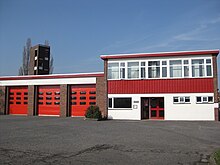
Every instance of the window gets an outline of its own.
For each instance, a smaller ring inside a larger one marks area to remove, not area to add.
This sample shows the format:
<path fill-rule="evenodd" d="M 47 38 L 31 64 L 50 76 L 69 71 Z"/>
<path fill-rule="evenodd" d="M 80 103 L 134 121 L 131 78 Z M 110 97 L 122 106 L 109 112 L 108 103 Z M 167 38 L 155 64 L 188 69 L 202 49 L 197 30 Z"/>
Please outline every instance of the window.
<path fill-rule="evenodd" d="M 125 62 L 121 62 L 123 63 L 120 63 L 120 79 L 124 79 L 125 77 Z"/>
<path fill-rule="evenodd" d="M 51 102 L 46 102 L 46 105 L 51 105 L 53 103 Z"/>
<path fill-rule="evenodd" d="M 132 108 L 132 98 L 114 98 L 114 106 L 112 107 L 117 108 Z"/>
<path fill-rule="evenodd" d="M 141 67 L 140 65 L 141 71 L 141 77 L 142 79 L 146 78 L 146 68 L 145 70 L 146 66 L 145 67 L 146 63 L 145 62 L 141 62 Z"/>
<path fill-rule="evenodd" d="M 81 91 L 80 94 L 86 94 L 86 91 Z"/>
<path fill-rule="evenodd" d="M 85 96 L 81 96 L 80 99 L 81 100 L 86 100 L 86 97 Z"/>
<path fill-rule="evenodd" d="M 28 97 L 24 97 L 24 100 L 28 100 Z"/>
<path fill-rule="evenodd" d="M 95 100 L 97 98 L 94 96 L 90 96 L 89 99 L 91 100 Z"/>
<path fill-rule="evenodd" d="M 54 95 L 60 95 L 60 92 L 58 91 L 54 93 L 56 94 Z"/>
<path fill-rule="evenodd" d="M 192 77 L 203 77 L 205 75 L 204 72 L 204 59 L 194 59 L 196 60 L 192 60 Z"/>
<path fill-rule="evenodd" d="M 197 96 L 196 98 L 196 102 L 199 103 L 213 103 L 213 96 Z"/>
<path fill-rule="evenodd" d="M 20 95 L 21 95 L 21 92 L 18 92 L 15 94 Z"/>
<path fill-rule="evenodd" d="M 16 97 L 17 100 L 21 100 L 21 97 Z"/>
<path fill-rule="evenodd" d="M 70 98 L 72 99 L 70 100 L 76 100 L 78 98 L 74 96 Z"/>
<path fill-rule="evenodd" d="M 189 77 L 189 60 L 184 60 L 183 63 L 184 78 L 185 77 Z"/>
<path fill-rule="evenodd" d="M 52 97 L 46 97 L 46 100 L 52 100 Z"/>
<path fill-rule="evenodd" d="M 96 105 L 96 102 L 89 102 L 90 105 Z"/>
<path fill-rule="evenodd" d="M 169 64 L 170 62 L 170 77 L 182 77 L 182 61 L 180 60 L 170 60 Z"/>
<path fill-rule="evenodd" d="M 110 108 L 114 107 L 112 105 L 112 98 L 109 98 L 108 101 L 108 107 Z"/>
<path fill-rule="evenodd" d="M 80 102 L 80 105 L 86 105 L 86 102 Z"/>
<path fill-rule="evenodd" d="M 54 97 L 55 100 L 60 100 L 60 97 Z"/>
<path fill-rule="evenodd" d="M 38 92 L 39 95 L 43 95 L 43 92 Z"/>
<path fill-rule="evenodd" d="M 96 94 L 96 91 L 90 91 L 89 94 Z"/>
<path fill-rule="evenodd" d="M 160 76 L 160 61 L 149 61 L 148 64 L 148 77 L 151 78 L 159 78 Z"/>
<path fill-rule="evenodd" d="M 76 91 L 72 91 L 71 94 L 77 94 L 77 92 Z"/>
<path fill-rule="evenodd" d="M 119 63 L 109 63 L 108 66 L 108 79 L 119 79 Z"/>
<path fill-rule="evenodd" d="M 46 92 L 47 95 L 52 95 L 52 92 Z"/>
<path fill-rule="evenodd" d="M 43 100 L 43 97 L 38 97 L 38 100 Z"/>
<path fill-rule="evenodd" d="M 54 102 L 55 105 L 59 105 L 61 103 L 59 102 Z"/>
<path fill-rule="evenodd" d="M 212 76 L 212 68 L 211 59 L 206 59 L 206 76 Z"/>
<path fill-rule="evenodd" d="M 167 61 L 162 61 L 162 77 L 167 77 Z"/>
<path fill-rule="evenodd" d="M 24 95 L 28 95 L 28 92 L 24 92 Z"/>
<path fill-rule="evenodd" d="M 78 103 L 74 102 L 71 102 L 71 105 L 76 105 Z"/>
<path fill-rule="evenodd" d="M 139 62 L 128 62 L 128 77 L 129 79 L 134 78 L 139 78 Z"/>
<path fill-rule="evenodd" d="M 188 96 L 175 96 L 177 97 L 173 97 L 173 103 L 175 104 L 179 104 L 190 103 L 190 97 Z"/>

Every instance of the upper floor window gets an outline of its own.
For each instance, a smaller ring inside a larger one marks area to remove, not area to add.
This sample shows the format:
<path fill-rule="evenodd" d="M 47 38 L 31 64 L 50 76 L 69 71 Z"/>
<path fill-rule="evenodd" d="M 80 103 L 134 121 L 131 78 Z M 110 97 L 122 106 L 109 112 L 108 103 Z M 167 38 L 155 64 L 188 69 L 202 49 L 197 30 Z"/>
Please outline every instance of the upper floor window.
<path fill-rule="evenodd" d="M 182 77 L 182 61 L 180 60 L 170 60 L 170 77 Z"/>
<path fill-rule="evenodd" d="M 139 62 L 128 62 L 128 68 L 127 66 L 128 70 L 128 77 L 129 79 L 134 78 L 139 78 Z"/>
<path fill-rule="evenodd" d="M 121 62 L 120 65 L 120 77 L 121 79 L 125 79 L 125 62 Z"/>
<path fill-rule="evenodd" d="M 119 63 L 109 63 L 108 66 L 108 79 L 119 79 Z"/>
<path fill-rule="evenodd" d="M 108 79 L 114 79 L 112 80 L 123 79 L 134 79 L 167 78 L 188 78 L 193 77 L 191 78 L 198 77 L 210 77 L 213 75 L 212 60 L 213 59 L 205 57 L 204 59 L 199 59 L 195 58 L 189 59 L 186 58 L 182 59 L 159 59 L 154 61 L 150 60 L 131 61 L 113 62 L 108 63 Z"/>
<path fill-rule="evenodd" d="M 160 76 L 160 61 L 148 61 L 148 77 L 151 78 L 159 78 Z"/>
<path fill-rule="evenodd" d="M 193 60 L 192 61 L 192 77 L 202 77 L 206 74 L 203 73 L 205 72 L 204 68 L 205 70 L 204 65 L 204 59 L 195 59 Z"/>
<path fill-rule="evenodd" d="M 141 73 L 141 78 L 146 78 L 146 68 L 145 70 L 146 66 L 145 67 L 146 63 L 145 62 L 141 62 L 141 67 L 140 65 L 141 69 L 140 67 Z"/>

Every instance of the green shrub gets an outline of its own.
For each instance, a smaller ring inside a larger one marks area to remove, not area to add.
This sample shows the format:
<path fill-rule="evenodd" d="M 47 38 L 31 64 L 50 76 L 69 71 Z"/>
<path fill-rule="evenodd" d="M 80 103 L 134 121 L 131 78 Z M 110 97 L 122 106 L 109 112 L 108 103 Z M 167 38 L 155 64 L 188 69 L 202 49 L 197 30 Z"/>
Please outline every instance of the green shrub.
<path fill-rule="evenodd" d="M 99 120 L 103 118 L 102 117 L 101 111 L 100 111 L 98 106 L 89 106 L 86 111 L 85 116 L 86 118 L 90 118 L 99 119 Z"/>

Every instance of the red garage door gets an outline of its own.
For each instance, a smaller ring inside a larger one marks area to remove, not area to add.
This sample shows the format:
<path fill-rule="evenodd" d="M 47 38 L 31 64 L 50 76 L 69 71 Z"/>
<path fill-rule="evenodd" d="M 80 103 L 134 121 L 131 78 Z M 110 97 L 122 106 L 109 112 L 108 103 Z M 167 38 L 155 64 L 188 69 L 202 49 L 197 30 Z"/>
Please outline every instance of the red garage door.
<path fill-rule="evenodd" d="M 20 87 L 9 87 L 9 114 L 18 114 L 25 115 L 27 114 L 28 104 L 28 87 L 24 86 Z"/>
<path fill-rule="evenodd" d="M 59 116 L 60 114 L 60 87 L 58 86 L 39 86 L 38 89 L 38 115 L 48 115 Z"/>
<path fill-rule="evenodd" d="M 91 105 L 96 105 L 96 89 L 95 85 L 72 85 L 71 88 L 71 95 L 70 99 L 71 109 L 71 116 L 84 116 L 85 114 L 86 109 Z"/>

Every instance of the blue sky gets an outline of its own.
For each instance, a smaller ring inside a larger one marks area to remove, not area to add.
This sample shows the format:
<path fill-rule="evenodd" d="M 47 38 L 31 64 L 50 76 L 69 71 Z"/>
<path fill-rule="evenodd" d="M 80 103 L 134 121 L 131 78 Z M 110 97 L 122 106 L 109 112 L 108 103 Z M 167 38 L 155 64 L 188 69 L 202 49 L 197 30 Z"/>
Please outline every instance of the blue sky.
<path fill-rule="evenodd" d="M 82 72 L 103 71 L 103 61 L 98 57 L 102 54 L 134 53 L 145 52 L 174 51 L 189 50 L 212 49 L 220 49 L 220 1 L 218 0 L 156 0 L 0 0 L 0 76 L 13 75 L 17 75 L 19 67 L 22 61 L 22 50 L 28 37 L 32 38 L 32 45 L 42 43 L 46 40 L 49 40 L 54 60 L 54 73 L 75 73 Z"/>

